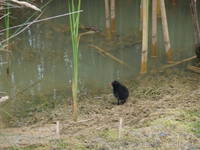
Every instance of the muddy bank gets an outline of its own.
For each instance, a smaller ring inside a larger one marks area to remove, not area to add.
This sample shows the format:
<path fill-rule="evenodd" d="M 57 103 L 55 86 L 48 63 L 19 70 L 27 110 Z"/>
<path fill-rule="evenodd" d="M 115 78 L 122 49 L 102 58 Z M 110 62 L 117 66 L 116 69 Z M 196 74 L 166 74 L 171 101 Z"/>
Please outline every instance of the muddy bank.
<path fill-rule="evenodd" d="M 115 100 L 111 93 L 98 95 L 81 95 L 79 103 L 79 121 L 76 123 L 72 121 L 70 100 L 64 101 L 62 105 L 58 105 L 50 111 L 34 112 L 28 117 L 20 120 L 21 127 L 15 128 L 0 129 L 0 147 L 13 147 L 13 145 L 20 147 L 22 146 L 35 145 L 38 149 L 47 148 L 57 148 L 59 149 L 62 144 L 65 148 L 72 149 L 111 149 L 147 149 L 200 149 L 200 127 L 199 123 L 200 111 L 200 83 L 199 85 L 200 78 L 199 74 L 195 74 L 190 72 L 172 70 L 160 74 L 144 76 L 125 83 L 129 88 L 130 92 L 130 96 L 127 103 L 121 106 L 113 105 Z M 61 134 L 59 140 L 55 133 L 55 121 L 59 120 L 61 124 Z M 123 119 L 122 137 L 118 140 L 118 134 L 119 118 Z M 26 121 L 36 118 L 38 119 L 33 123 L 27 123 Z"/>

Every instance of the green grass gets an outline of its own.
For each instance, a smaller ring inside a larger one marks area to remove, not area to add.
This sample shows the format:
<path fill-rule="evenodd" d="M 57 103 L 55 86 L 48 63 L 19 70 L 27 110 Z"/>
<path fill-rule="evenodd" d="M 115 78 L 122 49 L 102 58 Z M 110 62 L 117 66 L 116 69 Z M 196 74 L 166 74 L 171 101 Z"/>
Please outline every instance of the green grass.
<path fill-rule="evenodd" d="M 114 141 L 118 139 L 118 131 L 113 129 L 107 129 L 103 130 L 99 135 L 101 135 L 99 136 L 107 140 L 108 141 Z"/>

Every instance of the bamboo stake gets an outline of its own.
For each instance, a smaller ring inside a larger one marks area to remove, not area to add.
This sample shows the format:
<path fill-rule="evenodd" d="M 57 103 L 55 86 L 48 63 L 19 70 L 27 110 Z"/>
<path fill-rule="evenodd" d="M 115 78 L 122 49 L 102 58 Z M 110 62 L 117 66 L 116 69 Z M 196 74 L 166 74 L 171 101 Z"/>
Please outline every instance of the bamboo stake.
<path fill-rule="evenodd" d="M 195 40 L 195 44 L 196 44 L 200 43 L 200 31 L 198 19 L 197 10 L 196 4 L 196 0 L 190 0 L 190 5 L 192 17 L 193 24 L 194 26 Z"/>
<path fill-rule="evenodd" d="M 159 17 L 161 17 L 161 13 L 160 0 L 158 0 L 157 3 L 157 17 L 161 18 Z"/>
<path fill-rule="evenodd" d="M 148 47 L 148 13 L 149 7 L 148 9 L 149 0 L 143 0 L 143 26 L 142 41 L 142 55 L 141 64 L 141 68 L 140 72 L 142 73 L 146 73 L 147 71 L 147 63 Z"/>
<path fill-rule="evenodd" d="M 152 57 L 157 57 L 157 0 L 152 0 L 152 48 L 151 46 L 152 50 Z"/>
<path fill-rule="evenodd" d="M 142 36 L 142 32 L 143 18 L 143 0 L 141 0 L 140 3 L 140 26 L 139 30 Z"/>
<path fill-rule="evenodd" d="M 165 1 L 163 0 L 159 0 L 160 2 L 161 13 L 162 25 L 163 32 L 164 44 L 167 57 L 167 59 L 168 63 L 172 63 L 173 59 L 173 55 L 170 42 L 168 27 L 166 12 L 165 5 Z"/>
<path fill-rule="evenodd" d="M 121 60 L 111 54 L 105 50 L 102 50 L 104 49 L 97 47 L 99 46 L 92 45 L 88 45 L 91 47 L 96 49 L 105 55 L 109 57 L 118 63 L 124 65 L 129 68 L 132 68 L 130 66 Z"/>
<path fill-rule="evenodd" d="M 110 0 L 111 4 L 110 8 L 111 7 L 110 11 L 111 9 L 111 32 L 114 33 L 115 31 L 115 24 L 116 20 L 115 17 L 116 19 L 115 12 L 115 0 Z"/>
<path fill-rule="evenodd" d="M 111 39 L 111 28 L 110 17 L 110 13 L 109 0 L 105 0 L 105 15 L 106 23 L 105 27 L 106 25 L 106 30 L 105 31 L 108 39 Z"/>

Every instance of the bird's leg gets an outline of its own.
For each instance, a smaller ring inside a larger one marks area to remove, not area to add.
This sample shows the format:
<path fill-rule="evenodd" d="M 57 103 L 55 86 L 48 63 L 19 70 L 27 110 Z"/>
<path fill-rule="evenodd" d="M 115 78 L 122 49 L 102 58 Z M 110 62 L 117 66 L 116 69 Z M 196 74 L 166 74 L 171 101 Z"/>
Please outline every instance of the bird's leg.
<path fill-rule="evenodd" d="M 118 105 L 120 105 L 120 101 L 118 97 Z"/>

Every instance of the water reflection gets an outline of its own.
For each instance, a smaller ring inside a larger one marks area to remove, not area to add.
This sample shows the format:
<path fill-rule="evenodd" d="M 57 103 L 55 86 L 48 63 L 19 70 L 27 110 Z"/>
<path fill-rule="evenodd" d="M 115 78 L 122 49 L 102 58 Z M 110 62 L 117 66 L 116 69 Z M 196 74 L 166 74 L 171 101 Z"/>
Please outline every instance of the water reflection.
<path fill-rule="evenodd" d="M 91 35 L 83 36 L 80 41 L 79 66 L 79 73 L 80 77 L 79 82 L 80 86 L 80 90 L 92 90 L 98 92 L 108 86 L 108 83 L 114 79 L 123 80 L 131 78 L 139 73 L 141 52 L 141 46 L 139 42 L 135 43 L 140 40 L 139 27 L 139 4 L 140 0 L 128 1 L 117 1 L 117 20 L 116 34 L 112 41 L 107 41 L 103 32 L 105 19 L 104 16 L 104 1 L 94 0 L 87 0 L 82 3 L 82 8 L 85 12 L 81 14 L 81 25 L 94 26 L 102 32 Z M 58 91 L 64 91 L 66 95 L 70 93 L 72 70 L 72 60 L 71 41 L 68 27 L 66 18 L 63 18 L 55 20 L 33 25 L 19 37 L 15 41 L 12 56 L 12 67 L 11 80 L 6 79 L 5 74 L 6 69 L 4 64 L 6 63 L 5 54 L 0 52 L 0 91 L 9 91 L 15 98 L 16 93 L 33 84 L 34 86 L 24 92 L 24 94 L 33 95 L 42 94 L 52 94 L 52 98 L 56 99 L 58 95 Z M 170 37 L 174 51 L 174 58 L 178 60 L 184 58 L 194 55 L 191 50 L 193 42 L 193 33 L 191 21 L 186 22 L 185 20 L 191 20 L 189 7 L 186 0 L 184 0 L 179 6 L 178 8 L 172 8 L 170 3 L 167 3 L 167 12 L 169 21 Z M 158 67 L 166 62 L 161 30 L 161 24 L 159 21 L 158 30 L 159 36 L 158 40 L 159 44 L 159 51 L 158 55 L 159 59 L 157 62 L 156 67 Z M 66 9 L 62 3 L 53 2 L 47 10 L 45 15 L 48 16 L 65 13 Z M 118 63 L 117 63 L 110 58 L 100 53 L 93 48 L 89 47 L 91 43 L 107 51 L 129 65 L 131 69 Z M 149 56 L 149 64 L 153 63 L 153 61 Z M 34 84 L 37 80 L 42 80 L 35 85 Z M 182 13 L 184 9 L 184 16 Z"/>

